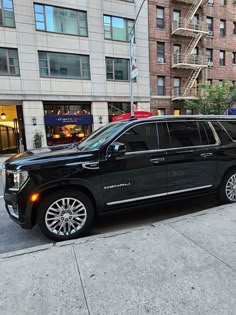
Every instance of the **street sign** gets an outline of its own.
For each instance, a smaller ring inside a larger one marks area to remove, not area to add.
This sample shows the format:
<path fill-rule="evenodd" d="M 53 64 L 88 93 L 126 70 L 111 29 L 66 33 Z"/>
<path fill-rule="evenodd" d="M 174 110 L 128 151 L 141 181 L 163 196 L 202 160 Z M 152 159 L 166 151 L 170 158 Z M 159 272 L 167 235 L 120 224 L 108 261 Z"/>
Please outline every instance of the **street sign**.
<path fill-rule="evenodd" d="M 132 67 L 132 71 L 131 78 L 133 79 L 137 77 L 139 73 L 136 65 L 134 64 Z"/>

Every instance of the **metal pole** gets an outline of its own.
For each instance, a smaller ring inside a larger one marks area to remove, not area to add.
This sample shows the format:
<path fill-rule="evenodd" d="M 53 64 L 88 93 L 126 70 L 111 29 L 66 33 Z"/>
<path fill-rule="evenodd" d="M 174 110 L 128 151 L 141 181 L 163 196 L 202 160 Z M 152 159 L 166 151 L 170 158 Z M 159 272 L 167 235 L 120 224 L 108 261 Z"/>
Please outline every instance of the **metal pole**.
<path fill-rule="evenodd" d="M 130 38 L 129 42 L 130 46 L 130 71 L 129 76 L 130 74 L 130 102 L 131 118 L 135 117 L 134 116 L 134 112 L 133 101 L 134 100 L 133 95 L 133 82 L 132 75 L 133 59 L 133 46 L 134 38 L 134 34 L 132 34 L 134 33 L 130 34 Z"/>

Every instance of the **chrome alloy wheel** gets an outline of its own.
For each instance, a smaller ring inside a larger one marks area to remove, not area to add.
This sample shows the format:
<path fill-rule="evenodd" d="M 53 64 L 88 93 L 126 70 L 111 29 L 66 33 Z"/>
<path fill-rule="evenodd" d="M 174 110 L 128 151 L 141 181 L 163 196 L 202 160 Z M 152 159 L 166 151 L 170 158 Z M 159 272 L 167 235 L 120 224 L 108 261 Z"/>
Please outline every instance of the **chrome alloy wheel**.
<path fill-rule="evenodd" d="M 228 180 L 226 184 L 226 188 L 225 189 L 227 198 L 231 201 L 236 201 L 236 174 L 233 174 Z"/>
<path fill-rule="evenodd" d="M 58 235 L 66 236 L 67 235 L 71 235 L 77 232 L 83 227 L 86 221 L 87 217 L 87 212 L 85 207 L 82 202 L 74 198 L 69 197 L 67 198 L 62 198 L 57 200 L 53 203 L 50 206 L 47 210 L 45 216 L 45 223 L 48 230 L 52 233 Z"/>

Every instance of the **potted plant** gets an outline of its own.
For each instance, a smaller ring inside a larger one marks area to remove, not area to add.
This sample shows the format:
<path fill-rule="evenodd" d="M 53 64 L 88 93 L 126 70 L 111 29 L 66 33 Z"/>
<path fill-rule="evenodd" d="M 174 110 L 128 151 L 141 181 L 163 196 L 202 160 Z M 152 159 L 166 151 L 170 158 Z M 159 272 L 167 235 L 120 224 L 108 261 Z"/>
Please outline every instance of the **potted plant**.
<path fill-rule="evenodd" d="M 41 131 L 39 130 L 35 130 L 34 133 L 33 138 L 33 142 L 34 148 L 41 148 L 42 146 L 42 139 L 43 135 Z"/>

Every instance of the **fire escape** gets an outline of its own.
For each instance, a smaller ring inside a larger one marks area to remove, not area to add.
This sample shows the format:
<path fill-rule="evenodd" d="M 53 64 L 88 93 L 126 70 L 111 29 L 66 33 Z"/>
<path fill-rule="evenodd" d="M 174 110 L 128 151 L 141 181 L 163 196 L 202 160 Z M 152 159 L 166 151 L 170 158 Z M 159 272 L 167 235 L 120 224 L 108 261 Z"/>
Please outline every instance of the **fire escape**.
<path fill-rule="evenodd" d="M 172 69 L 186 69 L 190 70 L 190 74 L 185 84 L 182 88 L 179 86 L 173 88 L 172 100 L 193 99 L 198 96 L 198 92 L 196 86 L 197 79 L 202 71 L 203 75 L 207 72 L 202 70 L 208 67 L 207 57 L 200 54 L 196 54 L 195 50 L 199 42 L 202 38 L 208 34 L 207 24 L 197 19 L 197 22 L 195 16 L 200 6 L 204 4 L 207 0 L 173 0 L 177 1 L 191 5 L 189 11 L 185 16 L 173 21 L 172 26 L 172 35 L 180 36 L 184 36 L 190 40 L 189 44 L 184 51 L 184 53 L 175 52 L 172 58 Z M 207 78 L 203 78 L 204 81 Z"/>

